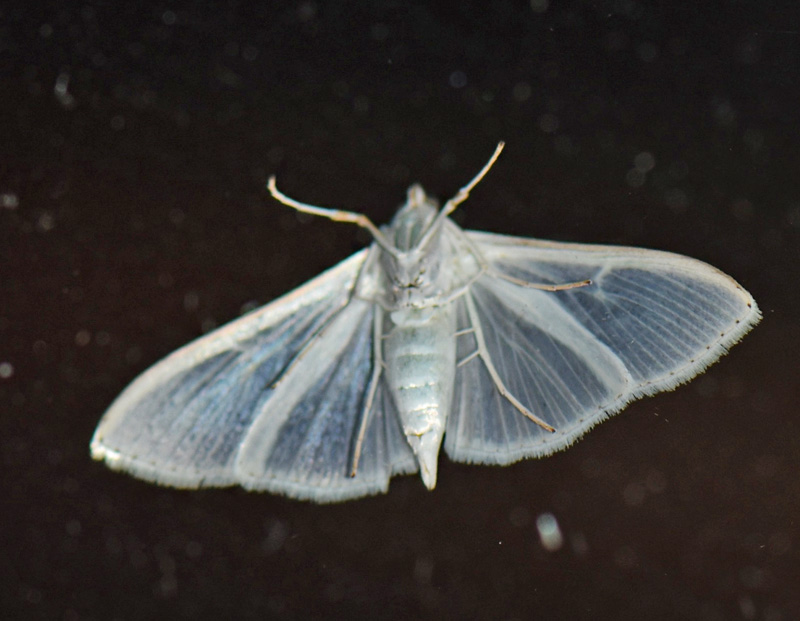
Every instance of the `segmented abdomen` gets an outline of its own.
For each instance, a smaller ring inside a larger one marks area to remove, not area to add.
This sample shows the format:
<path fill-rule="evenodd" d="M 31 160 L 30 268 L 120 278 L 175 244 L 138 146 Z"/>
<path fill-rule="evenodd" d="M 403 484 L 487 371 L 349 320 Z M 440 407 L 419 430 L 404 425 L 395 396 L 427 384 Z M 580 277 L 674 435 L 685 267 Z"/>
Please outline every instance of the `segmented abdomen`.
<path fill-rule="evenodd" d="M 406 435 L 420 435 L 436 427 L 443 430 L 451 407 L 456 365 L 456 349 L 454 304 L 444 306 L 396 311 L 386 315 L 384 328 L 383 355 L 388 383 L 400 415 L 401 422 Z"/>

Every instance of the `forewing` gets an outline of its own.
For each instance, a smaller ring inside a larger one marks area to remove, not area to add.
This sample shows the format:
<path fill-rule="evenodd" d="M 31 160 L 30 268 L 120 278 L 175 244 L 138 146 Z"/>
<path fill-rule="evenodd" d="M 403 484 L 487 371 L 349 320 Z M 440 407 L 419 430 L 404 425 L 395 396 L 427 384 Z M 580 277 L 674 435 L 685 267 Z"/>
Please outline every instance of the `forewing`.
<path fill-rule="evenodd" d="M 351 476 L 354 451 L 373 370 L 373 315 L 375 308 L 371 303 L 357 299 L 325 330 L 328 334 L 281 379 L 269 407 L 263 409 L 249 430 L 242 444 L 236 466 L 239 481 L 249 489 L 275 491 L 294 497 L 323 502 L 332 502 L 386 491 L 392 474 L 416 471 L 417 466 L 403 433 L 391 399 L 382 379 L 378 379 L 377 391 L 370 411 L 356 476 Z"/>
<path fill-rule="evenodd" d="M 491 463 L 509 463 L 527 456 L 543 456 L 570 445 L 578 437 L 637 397 L 672 388 L 702 372 L 759 321 L 760 315 L 753 298 L 731 278 L 703 262 L 668 253 L 632 248 L 553 243 L 472 232 L 467 233 L 491 268 L 473 284 L 470 291 L 491 359 L 507 388 L 534 414 L 557 429 L 552 434 L 526 418 L 499 394 L 480 359 L 473 359 L 463 366 L 457 380 L 454 412 L 448 424 L 445 449 L 456 460 Z M 553 292 L 523 287 L 498 277 L 497 273 L 530 283 L 555 285 L 591 280 L 588 286 Z M 470 336 L 458 343 L 462 352 L 476 345 Z M 461 309 L 462 323 L 469 320 Z"/>
<path fill-rule="evenodd" d="M 302 378 L 305 360 L 321 360 L 320 351 L 332 364 L 346 356 L 359 370 L 372 365 L 371 337 L 368 330 L 355 330 L 369 324 L 370 306 L 364 302 L 352 305 L 350 295 L 367 252 L 362 251 L 286 296 L 195 341 L 162 360 L 136 379 L 115 401 L 101 420 L 92 441 L 92 455 L 106 461 L 111 468 L 126 470 L 141 478 L 181 487 L 218 486 L 236 484 L 267 488 L 271 485 L 258 485 L 235 470 L 237 456 L 255 427 L 263 429 L 275 411 L 280 418 L 281 407 L 275 405 L 276 382 L 292 367 Z M 378 458 L 362 460 L 364 479 L 384 478 L 384 489 L 388 482 L 387 470 L 402 471 L 407 462 L 402 454 L 398 463 L 378 464 Z M 353 384 L 343 409 L 332 412 L 342 429 L 360 417 L 360 410 L 354 409 L 355 393 L 366 391 L 365 384 Z M 384 399 L 377 404 L 364 451 L 365 457 L 383 450 L 370 443 L 377 438 L 387 445 L 388 431 L 381 435 L 376 431 L 384 422 Z M 309 386 L 295 381 L 294 403 L 302 406 Z M 282 437 L 278 432 L 275 442 L 263 450 L 280 452 Z M 295 494 L 286 486 L 285 493 L 314 497 L 313 493 Z M 307 347 L 301 362 L 291 363 Z M 331 391 L 340 388 L 332 380 Z M 332 459 L 332 450 L 325 457 Z"/>

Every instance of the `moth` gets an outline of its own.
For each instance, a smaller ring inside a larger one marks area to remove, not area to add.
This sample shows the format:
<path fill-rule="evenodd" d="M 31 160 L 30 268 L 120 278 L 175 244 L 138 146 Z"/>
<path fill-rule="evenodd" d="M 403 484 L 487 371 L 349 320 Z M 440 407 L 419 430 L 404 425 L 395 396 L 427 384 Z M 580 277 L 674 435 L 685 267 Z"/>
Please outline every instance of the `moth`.
<path fill-rule="evenodd" d="M 283 297 L 183 347 L 142 374 L 110 405 L 91 441 L 92 457 L 143 479 L 182 488 L 238 485 L 318 502 L 335 502 L 387 491 L 392 475 L 419 472 L 426 487 L 435 488 L 440 447 L 457 462 L 506 465 L 528 457 L 543 457 L 566 448 L 594 426 L 639 397 L 671 389 L 701 373 L 759 321 L 760 313 L 753 297 L 732 278 L 703 262 L 671 253 L 635 248 L 551 242 L 460 229 L 449 217 L 493 165 L 504 146 L 501 142 L 484 168 L 441 208 L 418 184 L 409 188 L 406 201 L 389 225 L 378 229 L 364 214 L 303 204 L 279 192 L 273 176 L 267 185 L 274 199 L 298 211 L 358 225 L 370 231 L 374 243 Z"/>

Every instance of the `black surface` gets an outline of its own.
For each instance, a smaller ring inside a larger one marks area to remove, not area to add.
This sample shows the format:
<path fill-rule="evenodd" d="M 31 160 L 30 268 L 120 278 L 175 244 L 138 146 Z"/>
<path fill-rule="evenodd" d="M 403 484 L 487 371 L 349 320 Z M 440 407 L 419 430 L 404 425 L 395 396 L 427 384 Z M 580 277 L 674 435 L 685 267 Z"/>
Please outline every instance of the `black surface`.
<path fill-rule="evenodd" d="M 789 3 L 556 3 L 539 13 L 526 2 L 436 4 L 358 3 L 17 2 L 0 8 L 0 253 L 0 361 L 12 364 L 14 374 L 0 381 L 1 518 L 0 599 L 4 619 L 355 618 L 796 619 L 800 617 L 800 440 L 798 375 L 800 251 L 800 25 Z M 448 198 L 481 167 L 500 138 L 509 143 L 499 162 L 456 216 L 468 228 L 525 236 L 656 247 L 704 259 L 731 274 L 754 294 L 766 316 L 760 326 L 709 372 L 679 390 L 636 403 L 563 454 L 506 468 L 459 466 L 442 457 L 438 489 L 430 493 L 415 476 L 395 479 L 387 496 L 321 507 L 237 490 L 189 492 L 156 487 L 108 470 L 88 457 L 88 440 L 105 407 L 140 371 L 203 331 L 236 317 L 245 305 L 265 303 L 347 256 L 369 240 L 354 227 L 300 217 L 269 199 L 263 185 L 272 172 L 289 195 L 311 203 L 361 209 L 379 223 L 389 220 L 413 180 Z M 534 519 L 545 511 L 555 514 L 567 541 L 561 550 L 547 553 L 539 542 Z M 638 153 L 651 153 L 656 164 L 640 183 L 631 171 Z"/>

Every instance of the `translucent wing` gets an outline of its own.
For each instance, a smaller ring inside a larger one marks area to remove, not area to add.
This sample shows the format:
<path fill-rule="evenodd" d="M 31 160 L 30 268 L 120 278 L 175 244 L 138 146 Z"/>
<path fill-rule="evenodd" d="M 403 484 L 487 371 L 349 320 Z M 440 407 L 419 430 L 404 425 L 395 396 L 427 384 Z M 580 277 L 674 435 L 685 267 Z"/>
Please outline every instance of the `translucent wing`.
<path fill-rule="evenodd" d="M 669 253 L 632 248 L 555 243 L 501 236 L 468 231 L 468 235 L 491 268 L 473 283 L 466 299 L 459 302 L 460 330 L 476 328 L 483 337 L 487 354 L 509 392 L 534 414 L 557 430 L 552 434 L 531 421 L 499 393 L 481 358 L 468 356 L 479 347 L 474 333 L 459 337 L 459 359 L 468 360 L 457 375 L 454 410 L 448 422 L 444 446 L 450 458 L 459 461 L 506 464 L 529 456 L 544 456 L 567 447 L 582 434 L 638 397 L 673 388 L 703 371 L 757 323 L 761 316 L 752 297 L 730 277 L 700 261 Z M 589 286 L 557 291 L 522 287 L 501 276 L 537 284 L 563 284 L 591 279 Z"/>
<path fill-rule="evenodd" d="M 342 499 L 386 490 L 392 472 L 414 471 L 413 459 L 388 401 L 379 388 L 370 417 L 357 477 L 350 478 L 347 462 L 360 420 L 372 365 L 372 306 L 349 296 L 367 252 L 362 251 L 286 296 L 178 350 L 137 378 L 114 402 L 99 424 L 92 441 L 92 455 L 110 466 L 159 483 L 181 487 L 220 486 L 238 484 L 254 489 L 267 489 L 321 501 Z"/>
<path fill-rule="evenodd" d="M 417 464 L 402 432 L 393 402 L 380 379 L 370 413 L 356 476 L 350 477 L 354 450 L 373 367 L 373 320 L 374 304 L 356 298 L 326 329 L 330 336 L 322 339 L 281 380 L 268 404 L 259 414 L 242 442 L 235 469 L 240 478 L 238 482 L 248 489 L 267 490 L 319 502 L 332 502 L 387 491 L 390 477 L 394 474 L 416 472 Z"/>

